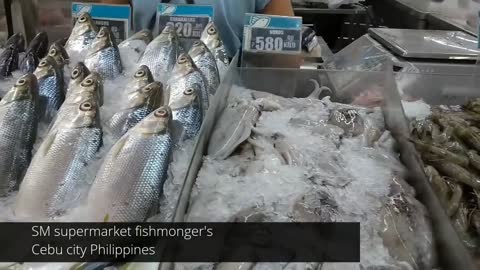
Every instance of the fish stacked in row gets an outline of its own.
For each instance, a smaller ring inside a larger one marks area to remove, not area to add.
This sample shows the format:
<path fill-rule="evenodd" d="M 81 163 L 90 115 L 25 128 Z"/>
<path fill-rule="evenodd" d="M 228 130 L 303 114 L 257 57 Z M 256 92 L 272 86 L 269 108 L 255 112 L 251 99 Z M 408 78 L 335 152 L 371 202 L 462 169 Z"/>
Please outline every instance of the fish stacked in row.
<path fill-rule="evenodd" d="M 480 99 L 471 101 L 461 108 L 454 108 L 436 107 L 432 109 L 433 113 L 427 119 L 412 121 L 412 139 L 423 160 L 426 165 L 425 170 L 435 192 L 438 196 L 460 237 L 468 248 L 473 252 L 478 253 L 480 234 L 480 124 Z"/>
<path fill-rule="evenodd" d="M 71 209 L 72 203 L 81 197 L 80 190 L 86 186 L 88 218 L 97 221 L 143 221 L 158 211 L 158 205 L 173 150 L 187 140 L 195 138 L 200 130 L 209 99 L 220 83 L 217 60 L 202 41 L 195 42 L 188 54 L 180 46 L 176 32 L 168 26 L 153 42 L 150 31 L 141 31 L 117 46 L 107 28 L 97 29 L 88 14 L 81 14 L 68 40 L 58 41 L 52 44 L 46 56 L 40 57 L 44 42 L 46 37 L 41 33 L 31 44 L 24 62 L 24 72 L 33 74 L 24 75 L 8 93 L 0 105 L 0 109 L 9 112 L 0 115 L 0 121 L 9 125 L 0 136 L 0 140 L 11 152 L 0 164 L 0 177 L 1 191 L 5 195 L 19 188 L 14 209 L 16 217 L 42 219 L 56 217 Z M 100 113 L 106 97 L 104 89 L 106 81 L 122 76 L 124 72 L 122 56 L 139 65 L 123 91 L 117 91 L 122 100 L 114 106 L 115 114 L 104 119 Z M 212 42 L 217 36 L 212 23 L 205 32 L 210 33 L 206 39 L 215 46 L 217 55 L 223 55 L 224 50 L 221 41 Z M 42 122 L 48 125 L 47 132 L 38 143 L 39 147 L 32 157 L 37 127 Z M 84 62 L 77 62 L 71 71 L 70 78 L 64 78 L 64 67 L 69 66 L 74 58 L 82 54 L 86 57 Z M 87 171 L 101 159 L 93 184 L 87 183 Z M 104 156 L 99 151 L 104 145 L 105 135 L 115 143 Z M 12 121 L 12 115 L 18 115 L 19 108 L 28 107 L 23 118 Z M 21 42 L 12 38 L 10 42 L 19 46 Z M 167 79 L 163 83 L 158 79 L 162 76 Z M 22 130 L 17 134 L 12 133 L 17 130 Z"/>

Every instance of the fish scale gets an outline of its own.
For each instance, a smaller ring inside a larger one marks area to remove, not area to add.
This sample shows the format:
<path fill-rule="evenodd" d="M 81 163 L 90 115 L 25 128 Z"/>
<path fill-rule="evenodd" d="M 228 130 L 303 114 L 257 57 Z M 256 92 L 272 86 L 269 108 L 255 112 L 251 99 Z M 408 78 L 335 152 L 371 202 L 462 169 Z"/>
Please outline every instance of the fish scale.
<path fill-rule="evenodd" d="M 193 105 L 178 109 L 173 109 L 173 120 L 179 122 L 183 126 L 184 132 L 183 136 L 179 140 L 184 140 L 196 137 L 201 128 L 203 116 L 202 118 L 202 111 L 199 105 Z"/>
<path fill-rule="evenodd" d="M 31 153 L 35 139 L 36 129 L 37 128 L 35 116 L 36 112 L 36 106 L 34 100 L 22 100 L 0 106 L 0 191 L 0 195 L 4 195 L 18 185 L 31 160 Z"/>
<path fill-rule="evenodd" d="M 107 216 L 109 222 L 140 222 L 145 220 L 150 210 L 159 200 L 163 184 L 166 178 L 172 147 L 172 139 L 169 133 L 151 136 L 136 133 L 134 129 L 121 139 L 126 141 L 117 143 L 113 148 L 106 158 L 91 189 L 89 196 L 89 205 L 94 208 L 90 212 L 96 220 L 101 221 Z M 116 153 L 118 145 L 124 143 L 123 148 Z"/>
<path fill-rule="evenodd" d="M 120 136 L 124 134 L 138 123 L 147 116 L 154 110 L 146 107 L 141 108 L 135 109 L 132 111 L 126 111 L 120 112 L 114 115 L 109 122 L 108 125 L 113 133 L 117 136 Z"/>
<path fill-rule="evenodd" d="M 38 85 L 39 83 L 40 107 L 40 111 L 45 120 L 49 121 L 54 118 L 58 109 L 59 109 L 62 104 L 64 100 L 64 96 L 60 81 L 61 80 L 60 76 L 53 75 L 47 77 L 39 78 Z"/>
<path fill-rule="evenodd" d="M 102 133 L 100 128 L 74 128 L 60 130 L 56 133 L 53 141 L 50 146 L 47 138 L 37 152 L 35 156 L 20 188 L 15 209 L 15 214 L 22 217 L 43 218 L 52 217 L 60 214 L 63 210 L 62 206 L 74 197 L 83 183 L 86 176 L 85 168 L 86 164 L 94 158 L 102 140 Z"/>
<path fill-rule="evenodd" d="M 103 76 L 107 78 L 113 78 L 118 75 L 122 73 L 122 66 L 120 58 L 120 54 L 117 48 L 112 47 L 108 47 L 97 52 L 91 55 L 89 55 L 85 61 L 86 66 L 92 71 L 98 72 Z"/>

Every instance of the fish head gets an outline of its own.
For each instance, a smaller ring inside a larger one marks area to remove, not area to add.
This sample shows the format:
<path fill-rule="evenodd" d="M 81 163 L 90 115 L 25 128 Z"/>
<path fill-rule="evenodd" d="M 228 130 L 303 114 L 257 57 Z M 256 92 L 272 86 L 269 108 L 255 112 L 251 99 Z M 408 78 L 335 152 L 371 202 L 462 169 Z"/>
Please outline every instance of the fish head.
<path fill-rule="evenodd" d="M 78 36 L 82 36 L 90 32 L 97 32 L 98 28 L 97 27 L 94 23 L 89 13 L 84 12 L 80 14 L 79 15 L 77 21 L 72 31 L 71 36 L 78 37 Z"/>
<path fill-rule="evenodd" d="M 39 63 L 39 64 L 34 73 L 37 78 L 38 79 L 46 77 L 53 76 L 60 70 L 57 63 L 54 58 L 50 56 L 46 56 L 46 57 L 42 59 Z"/>
<path fill-rule="evenodd" d="M 152 74 L 150 70 L 146 65 L 141 65 L 138 70 L 135 72 L 133 80 L 129 86 L 129 88 L 134 88 L 131 90 L 137 90 L 142 87 L 155 81 Z"/>
<path fill-rule="evenodd" d="M 163 134 L 167 132 L 169 128 L 170 123 L 172 120 L 172 109 L 168 106 L 162 106 L 149 115 L 142 121 L 133 128 L 134 131 L 146 135 L 152 135 Z"/>
<path fill-rule="evenodd" d="M 153 82 L 133 92 L 128 95 L 128 108 L 137 108 L 147 106 L 155 108 L 159 107 L 163 101 L 163 84 L 160 82 Z"/>
<path fill-rule="evenodd" d="M 97 34 L 92 44 L 92 51 L 90 52 L 97 52 L 110 47 L 116 47 L 116 45 L 112 34 L 110 30 L 106 27 L 102 27 L 98 33 Z"/>
<path fill-rule="evenodd" d="M 165 45 L 175 44 L 178 43 L 178 37 L 176 31 L 174 27 L 170 25 L 167 25 L 162 31 L 160 34 L 154 41 L 157 43 Z"/>
<path fill-rule="evenodd" d="M 188 74 L 193 71 L 196 67 L 194 63 L 192 58 L 186 53 L 181 53 L 177 59 L 177 60 L 172 72 L 173 76 L 180 75 L 184 75 Z"/>
<path fill-rule="evenodd" d="M 148 29 L 144 29 L 140 31 L 139 31 L 129 38 L 129 40 L 141 40 L 148 44 L 153 40 L 153 36 L 152 32 Z"/>
<path fill-rule="evenodd" d="M 18 51 L 22 52 L 25 51 L 25 44 L 26 44 L 24 35 L 20 32 L 11 36 L 6 42 L 5 48 L 6 47 L 8 47 L 13 46 L 18 49 Z"/>
<path fill-rule="evenodd" d="M 83 95 L 83 93 L 85 93 L 90 94 L 96 97 L 96 102 L 100 106 L 102 106 L 104 101 L 104 94 L 103 83 L 102 78 L 100 74 L 95 72 L 91 72 L 80 84 L 81 85 L 75 90 L 79 92 L 76 94 Z"/>
<path fill-rule="evenodd" d="M 20 100 L 27 100 L 25 99 L 33 100 L 37 97 L 38 93 L 38 87 L 37 78 L 32 74 L 26 74 L 19 78 L 11 89 L 2 99 L 0 102 L 0 106 L 1 105 L 9 103 Z"/>
<path fill-rule="evenodd" d="M 190 50 L 189 51 L 189 55 L 194 59 L 198 58 L 196 57 L 200 57 L 203 55 L 207 53 L 210 53 L 210 51 L 206 45 L 205 44 L 205 43 L 199 40 L 198 40 L 194 42 Z"/>
<path fill-rule="evenodd" d="M 201 104 L 200 99 L 201 90 L 201 86 L 198 84 L 192 84 L 192 85 L 184 90 L 182 94 L 174 99 L 171 100 L 169 105 L 174 112 L 176 110 Z"/>
<path fill-rule="evenodd" d="M 201 36 L 201 41 L 203 41 L 207 46 L 210 49 L 219 47 L 223 44 L 220 37 L 217 29 L 213 21 L 209 23 L 208 23 L 206 27 Z"/>
<path fill-rule="evenodd" d="M 81 128 L 97 126 L 99 122 L 99 106 L 94 95 L 92 97 L 84 100 L 79 104 L 75 113 L 74 117 L 70 120 L 66 120 L 59 125 L 64 125 L 65 127 L 72 128 Z"/>
<path fill-rule="evenodd" d="M 56 42 L 51 45 L 49 50 L 48 55 L 49 56 L 55 59 L 55 60 L 59 65 L 63 65 L 68 61 L 69 57 L 69 56 L 64 47 L 60 44 Z"/>
<path fill-rule="evenodd" d="M 70 76 L 71 82 L 73 82 L 77 85 L 79 85 L 90 73 L 89 69 L 87 68 L 83 62 L 78 62 L 80 63 L 77 63 L 72 71 Z"/>

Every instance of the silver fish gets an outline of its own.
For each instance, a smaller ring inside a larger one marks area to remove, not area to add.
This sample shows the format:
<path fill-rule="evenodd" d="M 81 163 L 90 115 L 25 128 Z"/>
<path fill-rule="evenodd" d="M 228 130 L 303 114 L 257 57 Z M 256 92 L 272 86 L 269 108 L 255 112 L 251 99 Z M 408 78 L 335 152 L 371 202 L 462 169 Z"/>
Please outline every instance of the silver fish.
<path fill-rule="evenodd" d="M 89 69 L 87 68 L 83 62 L 78 62 L 75 66 L 71 73 L 69 85 L 68 85 L 66 93 L 66 100 L 70 94 L 76 87 L 80 86 L 81 83 L 90 73 Z"/>
<path fill-rule="evenodd" d="M 140 65 L 144 65 L 148 66 L 152 73 L 156 81 L 160 81 L 164 83 L 174 67 L 177 58 L 181 50 L 179 39 L 176 32 L 174 28 L 170 26 L 166 26 L 163 30 L 161 34 L 152 41 L 147 47 L 140 61 Z"/>
<path fill-rule="evenodd" d="M 12 35 L 6 42 L 4 47 L 7 48 L 13 45 L 18 48 L 19 53 L 20 52 L 24 52 L 25 50 L 25 44 L 26 44 L 24 35 L 20 32 Z"/>
<path fill-rule="evenodd" d="M 48 56 L 50 56 L 55 59 L 55 60 L 59 66 L 63 68 L 63 67 L 70 62 L 69 56 L 64 47 L 57 41 L 51 45 L 48 54 Z"/>
<path fill-rule="evenodd" d="M 19 217 L 38 219 L 51 218 L 59 215 L 68 208 L 67 204 L 77 196 L 81 187 L 85 185 L 86 167 L 95 156 L 102 142 L 102 131 L 100 127 L 98 111 L 98 102 L 93 98 L 78 105 L 76 113 L 72 118 L 59 117 L 58 129 L 51 130 L 36 153 L 21 185 L 14 208 L 15 215 Z"/>
<path fill-rule="evenodd" d="M 17 47 L 13 44 L 0 53 L 0 79 L 3 79 L 11 76 L 13 71 L 17 69 L 18 68 L 19 56 L 19 52 L 18 47 Z"/>
<path fill-rule="evenodd" d="M 64 90 L 63 69 L 60 68 L 52 57 L 48 56 L 41 60 L 34 74 L 38 78 L 40 102 L 40 109 L 39 113 L 42 120 L 48 123 L 53 119 L 64 100 Z"/>
<path fill-rule="evenodd" d="M 154 79 L 152 74 L 147 66 L 141 65 L 135 73 L 133 78 L 127 85 L 125 91 L 128 92 L 134 91 L 144 87 L 149 84 L 154 82 Z"/>
<path fill-rule="evenodd" d="M 118 48 L 112 35 L 110 31 L 107 27 L 102 27 L 98 33 L 86 58 L 85 61 L 86 66 L 92 71 L 98 72 L 105 78 L 110 79 L 114 78 L 123 72 L 122 62 L 120 58 L 120 54 Z"/>
<path fill-rule="evenodd" d="M 4 196 L 10 191 L 17 187 L 30 163 L 33 145 L 35 141 L 37 126 L 37 113 L 36 115 L 38 96 L 38 88 L 36 76 L 28 74 L 21 77 L 7 94 L 0 100 L 0 196 Z"/>
<path fill-rule="evenodd" d="M 193 62 L 192 58 L 186 53 L 181 53 L 173 70 L 170 78 L 168 82 L 167 91 L 170 96 L 169 103 L 182 97 L 186 89 L 192 88 L 199 91 L 198 93 L 201 100 L 202 106 L 202 110 L 205 114 L 209 106 L 209 96 L 208 89 L 206 81 L 201 73 Z"/>
<path fill-rule="evenodd" d="M 133 128 L 116 143 L 107 155 L 90 190 L 87 203 L 88 217 L 94 221 L 125 222 L 140 222 L 148 219 L 157 208 L 162 191 L 163 185 L 166 179 L 172 151 L 172 140 L 169 129 L 172 112 L 168 106 L 159 108 Z"/>
<path fill-rule="evenodd" d="M 115 137 L 119 138 L 125 134 L 129 130 L 151 113 L 158 108 L 163 105 L 163 85 L 159 82 L 154 82 L 132 92 L 128 96 L 128 105 L 115 114 L 113 116 L 106 124 Z"/>
<path fill-rule="evenodd" d="M 69 55 L 73 53 L 84 54 L 85 50 L 89 49 L 94 39 L 97 34 L 98 28 L 93 22 L 91 16 L 87 13 L 83 13 L 78 16 L 77 21 L 74 26 L 70 36 L 65 45 L 65 48 Z"/>
<path fill-rule="evenodd" d="M 72 87 L 69 91 L 69 96 L 65 100 L 58 112 L 56 117 L 50 126 L 49 131 L 57 129 L 59 124 L 64 122 L 59 119 L 63 118 L 67 121 L 75 116 L 78 112 L 78 105 L 93 98 L 98 102 L 98 106 L 102 106 L 104 93 L 103 92 L 103 83 L 101 77 L 98 73 L 92 72 L 81 81 L 78 86 Z M 72 73 L 72 77 L 75 71 L 75 69 Z"/>
<path fill-rule="evenodd" d="M 193 45 L 189 52 L 189 54 L 197 67 L 202 73 L 207 81 L 209 88 L 210 95 L 214 95 L 217 89 L 220 84 L 220 77 L 218 69 L 215 58 L 206 45 L 201 41 L 195 41 Z"/>
<path fill-rule="evenodd" d="M 46 56 L 48 49 L 48 37 L 46 32 L 39 32 L 30 43 L 26 51 L 26 55 L 22 60 L 20 64 L 20 68 L 23 73 L 33 73 L 39 63 L 40 59 Z"/>
<path fill-rule="evenodd" d="M 120 51 L 121 56 L 123 61 L 129 62 L 131 57 L 131 61 L 135 63 L 138 62 L 145 51 L 149 43 L 152 41 L 153 37 L 151 30 L 145 29 L 147 30 L 142 30 L 136 33 L 132 36 L 119 44 L 118 47 Z"/>
<path fill-rule="evenodd" d="M 205 44 L 210 50 L 214 56 L 216 60 L 220 76 L 220 78 L 223 78 L 230 64 L 230 61 L 222 40 L 215 25 L 212 20 L 207 26 L 201 36 L 201 41 L 205 43 Z"/>
<path fill-rule="evenodd" d="M 201 100 L 199 93 L 200 93 L 199 84 L 194 84 L 191 88 L 187 88 L 180 97 L 171 100 L 169 105 L 172 110 L 173 116 L 173 128 L 175 141 L 179 142 L 196 137 L 201 127 L 203 119 L 203 114 Z"/>

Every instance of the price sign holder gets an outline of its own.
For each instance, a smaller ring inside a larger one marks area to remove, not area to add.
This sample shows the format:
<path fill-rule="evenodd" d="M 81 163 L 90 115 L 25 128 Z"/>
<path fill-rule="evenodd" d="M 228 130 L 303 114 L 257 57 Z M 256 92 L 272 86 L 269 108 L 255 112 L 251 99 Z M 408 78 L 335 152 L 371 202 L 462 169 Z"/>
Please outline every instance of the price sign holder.
<path fill-rule="evenodd" d="M 200 38 L 203 31 L 214 16 L 214 8 L 210 5 L 185 5 L 163 4 L 159 4 L 157 10 L 157 22 L 158 34 L 168 25 L 174 26 L 183 44 L 185 49 L 188 49 L 192 43 Z"/>
<path fill-rule="evenodd" d="M 75 23 L 79 14 L 86 12 L 90 14 L 94 22 L 99 28 L 104 26 L 109 28 L 115 38 L 117 44 L 128 38 L 131 34 L 131 29 L 132 21 L 131 23 L 132 11 L 130 5 L 124 5 L 104 4 L 85 2 L 72 2 L 72 13 L 73 23 Z"/>
<path fill-rule="evenodd" d="M 245 17 L 244 26 L 244 32 L 242 66 L 250 66 L 283 67 L 283 63 L 292 63 L 302 55 L 302 17 L 296 17 L 280 16 L 257 14 L 247 13 Z M 286 66 L 291 68 L 291 65 Z"/>

